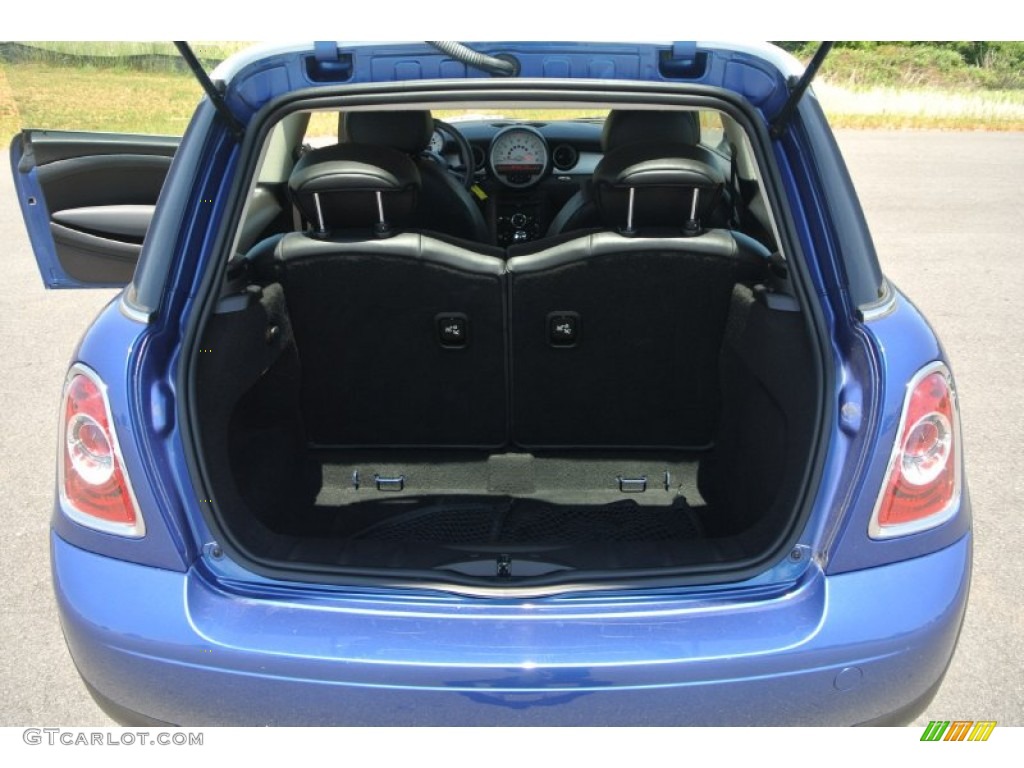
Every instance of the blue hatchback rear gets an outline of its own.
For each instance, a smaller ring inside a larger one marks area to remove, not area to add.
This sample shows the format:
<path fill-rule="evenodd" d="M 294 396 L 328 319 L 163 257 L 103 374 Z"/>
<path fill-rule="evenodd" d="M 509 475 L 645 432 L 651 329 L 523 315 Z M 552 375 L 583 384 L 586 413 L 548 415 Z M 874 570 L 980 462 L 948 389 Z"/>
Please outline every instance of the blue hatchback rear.
<path fill-rule="evenodd" d="M 25 130 L 12 145 L 12 172 L 44 280 L 50 287 L 125 286 L 84 335 L 65 383 L 52 544 L 53 580 L 68 647 L 91 694 L 121 723 L 324 725 L 802 725 L 907 723 L 934 697 L 954 650 L 970 587 L 971 523 L 954 378 L 939 342 L 917 309 L 883 277 L 852 184 L 809 83 L 812 73 L 772 46 L 705 44 L 504 43 L 322 44 L 254 48 L 199 76 L 209 90 L 182 139 Z"/>

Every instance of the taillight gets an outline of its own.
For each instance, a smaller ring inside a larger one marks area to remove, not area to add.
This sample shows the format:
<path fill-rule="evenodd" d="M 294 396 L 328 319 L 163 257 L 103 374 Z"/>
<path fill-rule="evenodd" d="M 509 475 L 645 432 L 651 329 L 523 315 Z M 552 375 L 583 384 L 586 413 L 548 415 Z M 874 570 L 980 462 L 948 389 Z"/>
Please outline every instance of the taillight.
<path fill-rule="evenodd" d="M 949 371 L 942 363 L 933 363 L 920 371 L 911 382 L 904 405 L 896 444 L 888 466 L 885 483 L 875 506 L 869 529 L 872 538 L 886 538 L 918 532 L 939 525 L 952 517 L 958 508 L 960 492 L 960 438 L 957 405 Z"/>
<path fill-rule="evenodd" d="M 65 387 L 61 411 L 60 434 L 59 487 L 64 510 L 75 521 L 92 528 L 125 536 L 140 537 L 145 534 L 145 527 L 124 468 L 110 416 L 110 409 L 102 382 L 94 372 L 79 364 L 71 369 Z"/>

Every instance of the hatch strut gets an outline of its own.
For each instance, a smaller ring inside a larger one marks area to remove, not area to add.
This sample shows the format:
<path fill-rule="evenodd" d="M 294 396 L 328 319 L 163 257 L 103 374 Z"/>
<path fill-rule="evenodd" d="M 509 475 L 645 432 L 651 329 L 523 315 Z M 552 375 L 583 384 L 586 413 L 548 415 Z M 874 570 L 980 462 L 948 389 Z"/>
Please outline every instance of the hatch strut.
<path fill-rule="evenodd" d="M 518 62 L 511 56 L 503 54 L 492 56 L 478 52 L 459 42 L 453 41 L 426 41 L 429 45 L 466 65 L 496 76 L 516 76 L 519 71 Z"/>
<path fill-rule="evenodd" d="M 792 88 L 788 100 L 771 126 L 770 134 L 773 139 L 777 139 L 782 136 L 795 108 L 812 81 L 824 60 L 834 45 L 834 41 L 823 41 L 813 56 L 804 73 Z"/>
<path fill-rule="evenodd" d="M 221 92 L 208 76 L 187 42 L 183 41 L 174 41 L 174 45 L 182 56 L 216 109 L 225 119 L 234 138 L 240 141 L 244 134 L 244 128 L 227 105 Z"/>

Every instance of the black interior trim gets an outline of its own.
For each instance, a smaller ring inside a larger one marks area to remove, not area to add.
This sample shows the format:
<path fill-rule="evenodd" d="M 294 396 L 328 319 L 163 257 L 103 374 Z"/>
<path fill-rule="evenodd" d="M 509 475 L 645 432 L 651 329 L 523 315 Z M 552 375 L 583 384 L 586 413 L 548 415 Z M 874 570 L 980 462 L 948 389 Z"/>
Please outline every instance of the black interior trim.
<path fill-rule="evenodd" d="M 140 243 L 145 236 L 152 218 L 155 205 L 108 205 L 106 206 L 89 206 L 62 210 L 54 212 L 51 217 L 54 222 L 70 228 L 99 234 L 114 239 L 123 238 L 127 241 Z"/>
<path fill-rule="evenodd" d="M 174 156 L 181 142 L 180 137 L 127 134 L 42 130 L 30 130 L 31 159 L 38 168 L 56 161 L 73 159 L 85 156 L 125 155 L 150 155 L 170 158 Z"/>
<path fill-rule="evenodd" d="M 51 223 L 50 229 L 63 267 L 70 277 L 84 282 L 102 284 L 125 284 L 131 280 L 142 249 L 142 245 L 103 237 L 69 228 L 56 223 Z"/>

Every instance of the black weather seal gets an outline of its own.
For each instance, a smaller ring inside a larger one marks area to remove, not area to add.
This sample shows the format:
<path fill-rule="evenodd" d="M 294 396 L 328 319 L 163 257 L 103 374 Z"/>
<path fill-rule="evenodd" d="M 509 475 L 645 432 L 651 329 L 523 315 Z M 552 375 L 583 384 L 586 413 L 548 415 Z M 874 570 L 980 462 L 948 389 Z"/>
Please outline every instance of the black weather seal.
<path fill-rule="evenodd" d="M 779 139 L 783 135 L 794 110 L 815 77 L 817 72 L 834 45 L 834 41 L 823 41 L 813 56 L 804 73 L 793 86 L 788 100 L 771 126 L 770 133 L 772 139 Z"/>
<path fill-rule="evenodd" d="M 492 56 L 478 52 L 461 43 L 453 41 L 426 41 L 429 45 L 450 56 L 457 61 L 492 75 L 511 77 L 518 75 L 520 67 L 518 62 L 514 57 L 506 55 Z"/>
<path fill-rule="evenodd" d="M 226 121 L 232 136 L 240 142 L 244 135 L 245 129 L 227 105 L 221 92 L 209 77 L 186 41 L 174 41 L 175 46 L 179 52 L 218 112 Z"/>

